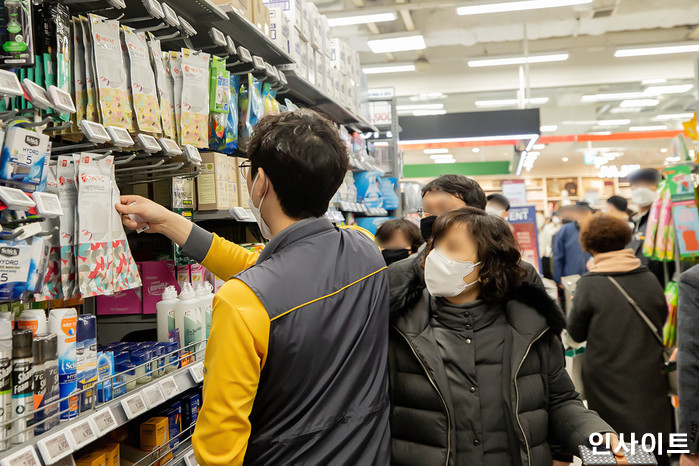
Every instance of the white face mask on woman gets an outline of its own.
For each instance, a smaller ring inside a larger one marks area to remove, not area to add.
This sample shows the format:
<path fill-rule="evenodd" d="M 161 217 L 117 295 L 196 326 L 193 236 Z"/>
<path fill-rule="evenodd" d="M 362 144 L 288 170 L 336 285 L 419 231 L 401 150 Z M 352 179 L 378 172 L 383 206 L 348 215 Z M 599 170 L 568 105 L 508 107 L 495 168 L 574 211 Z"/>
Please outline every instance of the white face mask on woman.
<path fill-rule="evenodd" d="M 425 280 L 428 291 L 432 296 L 441 297 L 452 297 L 457 296 L 469 287 L 477 283 L 478 280 L 468 283 L 464 282 L 465 277 L 469 276 L 481 262 L 475 263 L 471 261 L 458 261 L 450 259 L 437 249 L 433 249 L 429 254 L 426 260 L 425 267 Z"/>
<path fill-rule="evenodd" d="M 631 195 L 631 201 L 640 207 L 647 207 L 651 205 L 655 200 L 657 196 L 657 193 L 649 188 L 645 187 L 637 187 L 633 189 Z"/>

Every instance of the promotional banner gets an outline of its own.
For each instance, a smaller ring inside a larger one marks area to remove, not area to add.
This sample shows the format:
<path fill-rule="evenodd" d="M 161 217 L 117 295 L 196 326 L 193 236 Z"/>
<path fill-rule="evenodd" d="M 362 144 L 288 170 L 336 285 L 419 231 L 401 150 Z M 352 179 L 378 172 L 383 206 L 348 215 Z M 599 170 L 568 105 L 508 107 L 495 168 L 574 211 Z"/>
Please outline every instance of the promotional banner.
<path fill-rule="evenodd" d="M 512 226 L 514 236 L 522 248 L 522 259 L 535 267 L 537 272 L 541 273 L 542 266 L 541 266 L 538 242 L 538 230 L 536 222 L 536 207 L 533 205 L 526 205 L 511 208 L 507 219 Z"/>
<path fill-rule="evenodd" d="M 527 192 L 525 182 L 524 180 L 502 180 L 502 194 L 509 200 L 511 205 L 522 205 L 527 204 Z"/>

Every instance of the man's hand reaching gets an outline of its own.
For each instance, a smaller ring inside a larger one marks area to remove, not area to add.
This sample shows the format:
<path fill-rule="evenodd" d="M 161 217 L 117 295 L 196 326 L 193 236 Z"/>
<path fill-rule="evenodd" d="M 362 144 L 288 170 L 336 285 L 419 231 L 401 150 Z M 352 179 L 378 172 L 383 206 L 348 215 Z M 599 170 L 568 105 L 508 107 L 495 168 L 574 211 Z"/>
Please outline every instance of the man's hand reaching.
<path fill-rule="evenodd" d="M 128 195 L 120 197 L 120 203 L 115 205 L 116 209 L 122 216 L 122 222 L 126 228 L 134 230 L 140 230 L 146 228 L 148 233 L 160 233 L 165 235 L 180 246 L 184 245 L 192 229 L 192 223 L 183 217 L 152 201 L 143 197 L 134 195 Z M 128 216 L 135 215 L 138 222 Z"/>

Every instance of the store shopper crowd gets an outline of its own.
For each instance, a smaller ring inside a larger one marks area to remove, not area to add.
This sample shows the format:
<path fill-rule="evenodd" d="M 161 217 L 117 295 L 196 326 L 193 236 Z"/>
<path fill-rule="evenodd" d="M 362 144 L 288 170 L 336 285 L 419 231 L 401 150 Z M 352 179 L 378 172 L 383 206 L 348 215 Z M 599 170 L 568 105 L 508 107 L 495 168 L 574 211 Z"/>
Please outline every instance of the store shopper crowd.
<path fill-rule="evenodd" d="M 192 257 L 228 281 L 216 296 L 205 362 L 204 399 L 192 442 L 200 464 L 300 464 L 522 465 L 531 466 L 568 464 L 594 433 L 608 434 L 613 447 L 618 443 L 617 433 L 669 433 L 672 428 L 666 381 L 661 376 L 662 348 L 630 303 L 638 303 L 657 327 L 661 327 L 666 311 L 660 285 L 628 245 L 643 232 L 637 221 L 635 232 L 619 214 L 594 213 L 586 202 L 559 211 L 543 228 L 544 254 L 549 250 L 556 282 L 569 275 L 583 275 L 567 318 L 572 339 L 587 342 L 589 352 L 583 373 L 589 408 L 584 404 L 566 370 L 562 338 L 567 316 L 547 293 L 535 267 L 521 260 L 520 248 L 506 219 L 510 201 L 500 195 L 487 198 L 476 181 L 460 175 L 444 175 L 423 186 L 420 228 L 408 220 L 389 220 L 377 230 L 376 243 L 361 230 L 337 228 L 322 216 L 348 169 L 347 151 L 331 123 L 311 111 L 303 110 L 264 117 L 256 126 L 244 168 L 250 192 L 250 207 L 268 244 L 258 256 L 139 196 L 124 196 L 117 207 L 127 228 L 149 227 L 148 233 L 163 233 Z M 610 199 L 610 209 L 627 210 L 619 199 Z M 645 191 L 632 201 L 640 206 L 651 196 Z"/>

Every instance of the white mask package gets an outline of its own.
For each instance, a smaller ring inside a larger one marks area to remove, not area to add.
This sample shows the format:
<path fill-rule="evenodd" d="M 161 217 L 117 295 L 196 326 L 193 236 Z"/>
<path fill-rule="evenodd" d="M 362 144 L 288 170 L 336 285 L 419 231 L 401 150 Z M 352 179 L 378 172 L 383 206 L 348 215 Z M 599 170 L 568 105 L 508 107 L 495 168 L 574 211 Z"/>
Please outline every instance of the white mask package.
<path fill-rule="evenodd" d="M 141 131 L 153 134 L 160 134 L 162 130 L 160 123 L 161 119 L 160 110 L 154 74 L 150 64 L 150 56 L 144 33 L 136 31 L 126 26 L 122 26 L 124 40 L 130 63 L 130 83 L 132 99 L 138 127 Z"/>
<path fill-rule="evenodd" d="M 171 76 L 167 73 L 161 48 L 160 41 L 155 39 L 149 31 L 148 36 L 149 39 L 148 44 L 151 62 L 155 73 L 163 133 L 167 138 L 176 139 L 174 104 L 173 85 Z"/>
<path fill-rule="evenodd" d="M 76 219 L 77 187 L 74 168 L 73 155 L 59 156 L 57 166 L 58 188 L 59 198 L 63 212 L 63 214 L 59 219 L 60 228 L 59 233 L 61 289 L 65 300 L 77 297 L 75 258 L 75 239 Z"/>
<path fill-rule="evenodd" d="M 182 49 L 181 55 L 182 59 L 182 83 L 180 132 L 182 145 L 190 144 L 196 147 L 208 147 L 209 97 L 208 93 L 209 77 L 209 54 L 186 49 Z"/>

